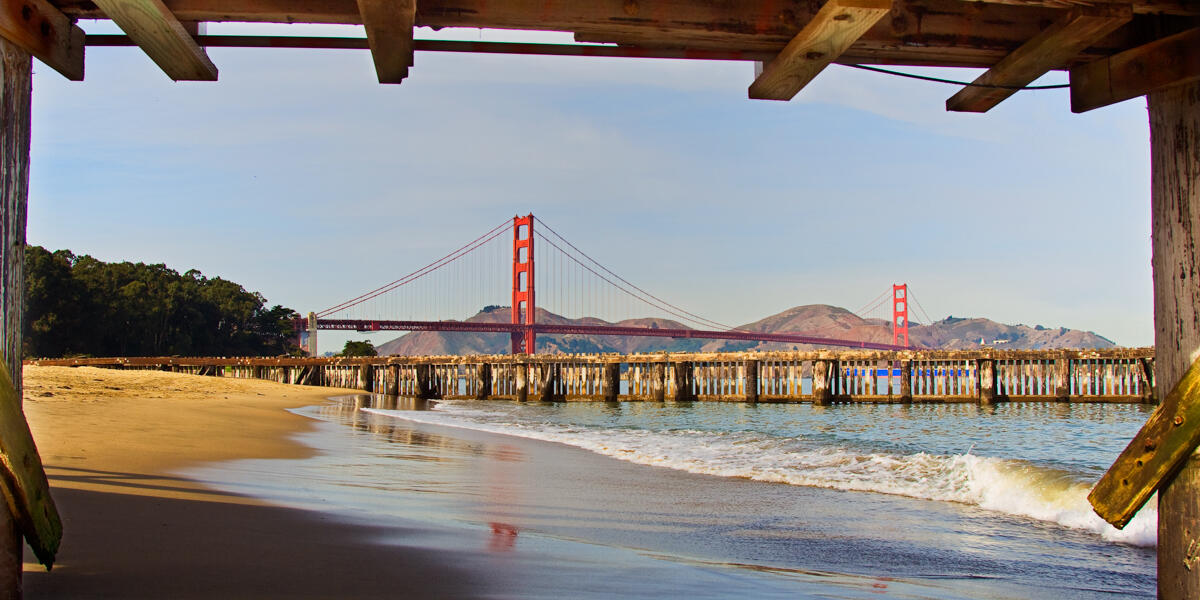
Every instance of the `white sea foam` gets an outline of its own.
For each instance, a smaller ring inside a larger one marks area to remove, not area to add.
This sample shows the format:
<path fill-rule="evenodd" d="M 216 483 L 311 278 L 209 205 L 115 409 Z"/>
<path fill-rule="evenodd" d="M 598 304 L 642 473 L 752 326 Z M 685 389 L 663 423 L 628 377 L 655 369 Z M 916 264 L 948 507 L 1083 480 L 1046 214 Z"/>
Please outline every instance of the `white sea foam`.
<path fill-rule="evenodd" d="M 432 411 L 399 411 L 366 409 L 370 412 L 422 423 L 463 428 L 566 444 L 634 463 L 665 467 L 696 473 L 842 490 L 879 492 L 924 499 L 971 504 L 989 510 L 1043 521 L 1098 534 L 1105 540 L 1142 546 L 1156 545 L 1157 497 L 1153 498 L 1124 530 L 1117 530 L 1094 514 L 1086 498 L 1089 488 L 1069 474 L 1020 461 L 966 454 L 955 455 L 866 453 L 842 446 L 813 446 L 801 440 L 750 433 L 679 430 L 606 429 L 514 420 L 503 413 L 472 409 L 445 402 Z"/>

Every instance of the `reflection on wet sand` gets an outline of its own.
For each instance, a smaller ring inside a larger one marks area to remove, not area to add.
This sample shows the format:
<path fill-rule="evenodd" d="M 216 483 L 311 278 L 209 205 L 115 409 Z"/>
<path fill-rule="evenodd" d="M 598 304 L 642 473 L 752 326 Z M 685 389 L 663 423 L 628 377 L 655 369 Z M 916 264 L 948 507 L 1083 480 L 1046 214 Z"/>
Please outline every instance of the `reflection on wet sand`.
<path fill-rule="evenodd" d="M 509 513 L 512 508 L 522 504 L 521 488 L 516 471 L 520 463 L 526 460 L 524 453 L 517 447 L 506 444 L 499 444 L 489 448 L 485 454 L 490 460 L 485 463 L 484 481 L 485 493 L 480 509 L 482 519 L 488 522 L 492 532 L 488 547 L 489 551 L 502 552 L 512 550 L 515 546 L 519 529 L 514 525 L 499 520 Z"/>
<path fill-rule="evenodd" d="M 454 462 L 457 456 L 482 452 L 481 448 L 454 438 L 423 432 L 403 425 L 391 419 L 381 418 L 361 410 L 365 408 L 378 408 L 386 410 L 428 410 L 433 401 L 373 394 L 360 394 L 335 398 L 337 402 L 320 406 L 315 410 L 319 416 L 343 422 L 360 431 L 366 432 L 392 443 L 417 449 L 426 449 L 422 452 L 398 453 L 397 458 L 434 462 Z"/>

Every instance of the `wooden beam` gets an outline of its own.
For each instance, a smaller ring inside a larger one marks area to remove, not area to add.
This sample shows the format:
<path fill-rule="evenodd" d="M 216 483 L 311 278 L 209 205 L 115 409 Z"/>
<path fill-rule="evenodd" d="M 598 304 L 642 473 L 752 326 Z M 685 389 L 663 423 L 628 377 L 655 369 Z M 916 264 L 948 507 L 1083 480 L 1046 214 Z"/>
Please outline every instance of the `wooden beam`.
<path fill-rule="evenodd" d="M 1200 81 L 1200 28 L 1194 28 L 1070 70 L 1071 111 L 1080 113 L 1140 96 L 1175 85 Z"/>
<path fill-rule="evenodd" d="M 1110 5 L 1096 8 L 1081 8 L 1072 10 L 974 80 L 976 86 L 996 85 L 1016 88 L 1028 85 L 1051 70 L 1065 67 L 1081 52 L 1132 19 L 1133 13 L 1129 6 Z M 967 86 L 945 101 L 947 111 L 970 112 L 986 112 L 1015 93 L 1016 89 Z"/>
<path fill-rule="evenodd" d="M 892 0 L 828 0 L 809 23 L 790 41 L 775 59 L 765 65 L 749 88 L 749 98 L 756 99 L 789 100 L 814 78 L 829 64 L 836 59 L 880 19 L 891 10 Z"/>
<path fill-rule="evenodd" d="M 218 70 L 180 21 L 160 0 L 95 0 L 95 4 L 125 32 L 171 79 L 176 81 L 187 80 L 216 81 Z"/>
<path fill-rule="evenodd" d="M 26 51 L 70 80 L 78 81 L 84 78 L 84 32 L 65 15 L 45 0 L 26 0 L 19 2 L 0 2 L 0 36 Z"/>
<path fill-rule="evenodd" d="M 413 40 L 413 30 L 415 18 L 416 0 L 357 0 L 379 82 L 400 84 L 408 74 L 408 70 L 413 64 L 414 47 Z"/>
<path fill-rule="evenodd" d="M 1090 493 L 1088 498 L 1096 513 L 1117 528 L 1124 528 L 1150 497 L 1176 473 L 1191 456 L 1200 442 L 1200 359 L 1197 359 L 1173 388 Z"/>

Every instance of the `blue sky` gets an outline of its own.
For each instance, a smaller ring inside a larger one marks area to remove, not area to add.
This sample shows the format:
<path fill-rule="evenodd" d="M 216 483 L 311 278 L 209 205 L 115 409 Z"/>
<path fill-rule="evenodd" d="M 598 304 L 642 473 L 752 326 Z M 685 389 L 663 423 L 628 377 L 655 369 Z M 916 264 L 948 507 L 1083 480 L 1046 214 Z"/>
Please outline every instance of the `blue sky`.
<path fill-rule="evenodd" d="M 754 67 L 745 63 L 419 53 L 409 79 L 400 86 L 379 86 L 366 51 L 210 49 L 220 83 L 172 83 L 136 48 L 88 48 L 87 81 L 72 83 L 35 62 L 33 150 L 28 241 L 111 260 L 158 262 L 232 279 L 300 312 L 325 308 L 422 266 L 516 213 L 533 212 L 590 254 L 643 288 L 718 322 L 745 323 L 799 304 L 826 303 L 856 309 L 896 282 L 907 282 L 930 316 L 985 316 L 998 321 L 1089 329 L 1125 345 L 1150 345 L 1153 339 L 1149 233 L 1149 156 L 1145 104 L 1139 99 L 1082 115 L 1070 114 L 1066 90 L 1020 93 L 983 116 L 946 113 L 943 102 L 956 88 L 832 66 L 790 103 L 746 100 Z M 260 32 L 362 34 L 357 29 L 210 25 L 209 33 Z M 442 30 L 439 38 L 564 41 L 556 35 Z M 970 80 L 974 70 L 937 70 L 937 75 Z M 1039 83 L 1065 81 L 1065 74 L 1050 74 Z M 106 26 L 84 22 L 87 31 L 106 32 Z"/>

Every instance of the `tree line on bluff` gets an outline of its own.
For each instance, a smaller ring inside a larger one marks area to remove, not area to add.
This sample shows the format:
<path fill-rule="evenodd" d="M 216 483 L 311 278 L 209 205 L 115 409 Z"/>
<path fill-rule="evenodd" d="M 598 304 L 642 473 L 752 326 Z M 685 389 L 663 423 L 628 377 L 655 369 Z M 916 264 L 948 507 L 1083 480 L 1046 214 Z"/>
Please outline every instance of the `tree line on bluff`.
<path fill-rule="evenodd" d="M 297 349 L 292 319 L 298 316 L 294 310 L 278 304 L 268 307 L 266 297 L 220 277 L 208 278 L 195 269 L 180 273 L 163 265 L 125 262 L 107 263 L 86 255 L 77 256 L 68 250 L 49 251 L 39 246 L 27 246 L 25 260 L 25 328 L 22 347 L 25 356 L 52 358 L 78 356 L 271 356 L 296 353 Z"/>

